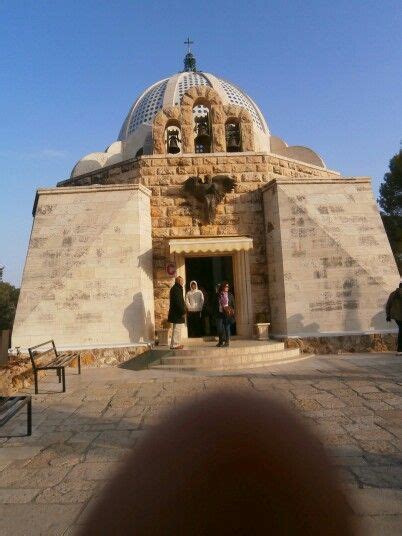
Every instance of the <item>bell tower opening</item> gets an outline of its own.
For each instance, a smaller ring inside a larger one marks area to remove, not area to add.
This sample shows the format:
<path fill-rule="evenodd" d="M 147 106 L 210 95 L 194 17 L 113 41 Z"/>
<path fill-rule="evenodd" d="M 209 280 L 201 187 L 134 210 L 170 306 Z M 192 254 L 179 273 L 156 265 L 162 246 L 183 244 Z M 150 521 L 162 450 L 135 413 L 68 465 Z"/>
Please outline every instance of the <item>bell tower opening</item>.
<path fill-rule="evenodd" d="M 180 127 L 177 125 L 171 125 L 166 128 L 165 132 L 165 136 L 166 152 L 169 154 L 177 154 L 181 152 L 181 136 Z"/>
<path fill-rule="evenodd" d="M 211 134 L 210 111 L 206 104 L 200 102 L 196 102 L 193 108 L 194 126 L 195 137 L 194 141 L 195 153 L 207 153 L 211 152 L 211 143 L 212 139 Z"/>
<path fill-rule="evenodd" d="M 228 120 L 225 126 L 226 148 L 227 152 L 239 152 L 242 150 L 241 143 L 241 133 L 240 124 L 238 120 Z"/>

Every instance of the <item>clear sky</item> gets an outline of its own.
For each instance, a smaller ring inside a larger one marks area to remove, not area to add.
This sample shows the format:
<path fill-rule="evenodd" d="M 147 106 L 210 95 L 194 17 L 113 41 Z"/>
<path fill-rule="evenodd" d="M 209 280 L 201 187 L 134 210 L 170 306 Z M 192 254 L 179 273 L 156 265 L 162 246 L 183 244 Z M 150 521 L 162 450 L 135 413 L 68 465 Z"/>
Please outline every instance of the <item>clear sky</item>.
<path fill-rule="evenodd" d="M 272 132 L 293 145 L 307 145 L 321 155 L 329 168 L 338 170 L 346 176 L 372 176 L 375 196 L 391 156 L 398 151 L 402 133 L 402 5 L 400 0 L 328 0 L 203 1 L 53 0 L 3 0 L 0 4 L 0 155 L 1 161 L 0 184 L 0 264 L 6 265 L 4 279 L 19 286 L 32 223 L 31 211 L 37 187 L 50 187 L 68 177 L 76 161 L 87 153 L 101 150 L 117 139 L 118 132 L 132 102 L 149 85 L 182 69 L 185 47 L 183 42 L 188 35 L 196 42 L 193 48 L 199 68 L 227 79 L 242 87 L 259 105 Z"/>

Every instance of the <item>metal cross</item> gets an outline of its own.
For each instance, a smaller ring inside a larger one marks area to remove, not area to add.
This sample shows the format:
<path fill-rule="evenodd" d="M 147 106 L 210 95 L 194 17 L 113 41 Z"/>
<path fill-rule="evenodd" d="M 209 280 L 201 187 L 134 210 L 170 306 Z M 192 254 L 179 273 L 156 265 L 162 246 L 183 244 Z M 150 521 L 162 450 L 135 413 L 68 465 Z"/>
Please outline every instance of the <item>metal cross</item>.
<path fill-rule="evenodd" d="M 188 40 L 183 43 L 186 44 L 187 44 L 188 48 L 188 53 L 190 53 L 191 52 L 190 47 L 191 44 L 195 44 L 194 43 L 192 40 L 191 42 L 189 37 L 186 39 Z"/>

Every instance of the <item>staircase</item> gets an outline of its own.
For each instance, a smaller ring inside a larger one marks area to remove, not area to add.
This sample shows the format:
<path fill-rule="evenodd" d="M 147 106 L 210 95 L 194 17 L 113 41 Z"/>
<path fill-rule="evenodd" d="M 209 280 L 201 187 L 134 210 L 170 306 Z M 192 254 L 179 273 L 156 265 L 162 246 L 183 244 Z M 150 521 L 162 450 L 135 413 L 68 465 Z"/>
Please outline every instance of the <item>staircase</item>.
<path fill-rule="evenodd" d="M 191 338 L 182 350 L 171 350 L 169 354 L 161 358 L 160 363 L 152 366 L 151 368 L 180 371 L 217 370 L 228 370 L 247 369 L 282 363 L 297 361 L 306 357 L 301 355 L 299 349 L 285 349 L 283 342 L 269 341 L 243 340 L 233 340 L 229 347 L 216 348 L 216 341 L 206 342 Z"/>

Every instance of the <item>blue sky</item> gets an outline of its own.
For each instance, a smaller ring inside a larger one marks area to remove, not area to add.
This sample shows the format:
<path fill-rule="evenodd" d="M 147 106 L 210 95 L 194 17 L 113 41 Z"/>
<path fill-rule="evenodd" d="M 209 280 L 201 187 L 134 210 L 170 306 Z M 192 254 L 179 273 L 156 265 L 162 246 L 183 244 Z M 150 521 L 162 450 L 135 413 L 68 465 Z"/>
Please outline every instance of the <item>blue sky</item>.
<path fill-rule="evenodd" d="M 272 133 L 285 139 L 289 144 L 310 146 L 323 157 L 329 168 L 338 170 L 345 175 L 372 176 L 375 196 L 391 156 L 398 151 L 402 133 L 402 11 L 400 0 L 366 1 L 207 1 L 72 1 L 11 0 L 1 2 L 0 63 L 0 187 L 0 263 L 5 265 L 5 279 L 19 286 L 32 222 L 31 211 L 37 187 L 50 187 L 68 177 L 76 161 L 89 152 L 102 150 L 115 140 L 128 109 L 139 93 L 152 83 L 181 69 L 185 48 L 183 42 L 188 34 L 195 42 L 193 49 L 200 69 L 228 79 L 243 88 L 257 103 L 264 114 Z"/>

